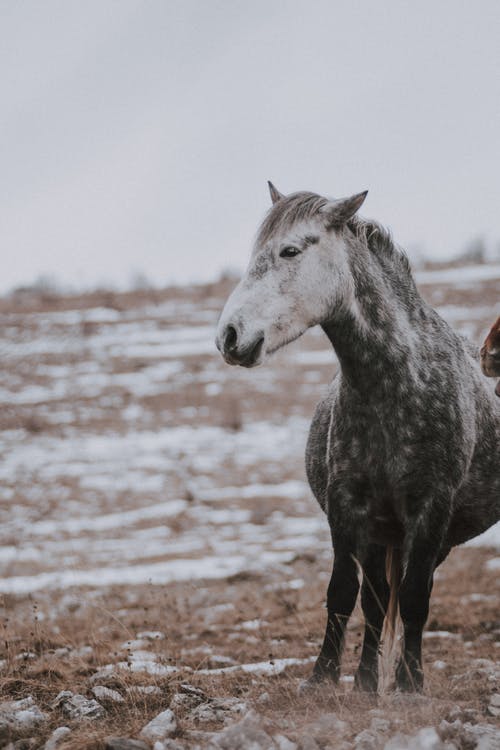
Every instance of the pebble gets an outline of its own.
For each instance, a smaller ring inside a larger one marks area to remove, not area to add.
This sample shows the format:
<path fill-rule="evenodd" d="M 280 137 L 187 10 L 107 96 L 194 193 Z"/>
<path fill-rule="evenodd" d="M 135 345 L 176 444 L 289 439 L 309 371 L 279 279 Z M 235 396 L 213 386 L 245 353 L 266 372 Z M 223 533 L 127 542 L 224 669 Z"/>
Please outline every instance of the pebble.
<path fill-rule="evenodd" d="M 354 746 L 356 750 L 378 750 L 382 745 L 382 740 L 376 731 L 369 729 L 365 729 L 356 735 L 354 742 Z"/>
<path fill-rule="evenodd" d="M 236 715 L 240 716 L 244 714 L 248 711 L 248 705 L 236 698 L 228 698 L 222 699 L 214 698 L 195 706 L 189 713 L 189 718 L 197 723 L 221 722 L 225 722 Z"/>
<path fill-rule="evenodd" d="M 188 683 L 180 683 L 179 692 L 174 695 L 170 703 L 171 709 L 180 708 L 191 709 L 208 700 L 204 691 Z"/>
<path fill-rule="evenodd" d="M 55 750 L 63 739 L 68 736 L 71 732 L 70 727 L 62 726 L 55 729 L 47 741 L 44 746 L 44 750 Z"/>
<path fill-rule="evenodd" d="M 334 737 L 338 737 L 344 734 L 348 728 L 348 726 L 346 722 L 340 720 L 335 713 L 325 713 L 314 721 L 308 724 L 305 728 L 308 735 L 327 740 Z"/>
<path fill-rule="evenodd" d="M 177 727 L 177 722 L 174 714 L 171 709 L 167 709 L 159 714 L 146 725 L 140 732 L 140 736 L 145 739 L 153 742 L 157 740 L 162 740 L 167 738 L 175 732 Z"/>
<path fill-rule="evenodd" d="M 123 703 L 124 699 L 121 694 L 117 691 L 102 685 L 95 685 L 91 690 L 92 693 L 97 700 L 106 703 Z"/>
<path fill-rule="evenodd" d="M 402 747 L 406 750 L 446 750 L 447 746 L 443 743 L 434 727 L 424 727 L 415 734 L 410 736 L 398 734 L 388 740 L 384 746 L 384 750 L 401 750 Z"/>
<path fill-rule="evenodd" d="M 153 750 L 184 750 L 183 746 L 174 740 L 169 739 L 162 741 L 156 741 L 153 746 Z"/>
<path fill-rule="evenodd" d="M 286 736 L 280 734 L 273 737 L 273 738 L 278 750 L 297 750 L 298 746 L 297 744 L 286 737 Z"/>
<path fill-rule="evenodd" d="M 102 718 L 106 713 L 104 707 L 94 699 L 89 699 L 80 694 L 75 694 L 70 691 L 61 691 L 52 704 L 52 708 L 61 708 L 64 715 L 71 719 L 87 719 L 92 720 Z"/>
<path fill-rule="evenodd" d="M 385 734 L 389 732 L 391 728 L 391 723 L 388 719 L 380 717 L 373 717 L 371 722 L 370 727 L 373 731 L 380 733 Z"/>
<path fill-rule="evenodd" d="M 27 732 L 35 728 L 45 721 L 47 717 L 39 708 L 35 703 L 31 695 L 26 698 L 15 701 L 9 701 L 0 703 L 0 739 L 6 739 L 12 730 Z"/>
<path fill-rule="evenodd" d="M 500 694 L 496 693 L 491 696 L 488 708 L 488 713 L 493 716 L 498 717 L 500 716 Z"/>
<path fill-rule="evenodd" d="M 211 742 L 209 747 L 224 750 L 277 750 L 272 738 L 262 727 L 262 721 L 258 714 L 253 711 L 249 711 L 247 715 L 239 722 L 213 735 Z"/>

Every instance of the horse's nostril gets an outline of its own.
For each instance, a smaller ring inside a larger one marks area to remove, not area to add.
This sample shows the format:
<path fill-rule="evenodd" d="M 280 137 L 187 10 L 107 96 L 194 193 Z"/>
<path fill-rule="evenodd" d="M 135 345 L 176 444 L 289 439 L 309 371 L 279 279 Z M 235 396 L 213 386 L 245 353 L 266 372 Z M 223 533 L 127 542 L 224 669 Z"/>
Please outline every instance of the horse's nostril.
<path fill-rule="evenodd" d="M 226 330 L 226 333 L 224 341 L 224 348 L 226 352 L 232 351 L 236 348 L 238 335 L 236 329 L 231 325 L 229 325 Z"/>

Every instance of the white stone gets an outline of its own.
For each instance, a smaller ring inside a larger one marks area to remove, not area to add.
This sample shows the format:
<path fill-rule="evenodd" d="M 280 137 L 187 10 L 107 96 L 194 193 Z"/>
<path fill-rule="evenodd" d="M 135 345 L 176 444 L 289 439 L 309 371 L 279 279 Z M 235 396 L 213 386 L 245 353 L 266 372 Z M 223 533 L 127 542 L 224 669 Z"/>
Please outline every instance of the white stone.
<path fill-rule="evenodd" d="M 285 736 L 280 734 L 273 737 L 274 741 L 277 746 L 278 750 L 297 750 L 298 745 L 290 740 Z"/>
<path fill-rule="evenodd" d="M 106 702 L 123 703 L 124 699 L 121 694 L 117 691 L 106 687 L 102 685 L 97 685 L 92 688 L 91 692 L 98 701 Z"/>
<path fill-rule="evenodd" d="M 177 722 L 174 714 L 172 710 L 168 709 L 159 714 L 146 725 L 140 732 L 140 736 L 145 739 L 153 742 L 157 740 L 162 740 L 167 738 L 175 732 L 177 727 Z"/>
<path fill-rule="evenodd" d="M 220 732 L 213 735 L 210 746 L 222 750 L 275 750 L 276 746 L 273 740 L 261 726 L 262 722 L 261 718 L 254 711 L 250 711 L 240 722 L 229 727 Z"/>
<path fill-rule="evenodd" d="M 106 712 L 103 706 L 94 699 L 89 699 L 80 694 L 74 694 L 70 691 L 61 691 L 58 695 L 53 703 L 53 707 L 60 707 L 63 713 L 70 719 L 84 719 L 92 720 L 102 718 Z"/>
<path fill-rule="evenodd" d="M 71 732 L 70 728 L 63 726 L 55 729 L 47 741 L 44 746 L 44 750 L 55 750 L 63 739 L 68 736 Z"/>
<path fill-rule="evenodd" d="M 32 696 L 28 696 L 27 698 L 15 701 L 9 701 L 0 703 L 0 724 L 10 728 L 24 731 L 28 731 L 33 729 L 46 720 L 46 716 L 38 707 L 33 700 Z"/>
<path fill-rule="evenodd" d="M 491 716 L 498 717 L 500 716 L 500 696 L 494 695 L 490 701 L 488 708 L 488 712 Z M 497 699 L 495 703 L 493 699 Z"/>

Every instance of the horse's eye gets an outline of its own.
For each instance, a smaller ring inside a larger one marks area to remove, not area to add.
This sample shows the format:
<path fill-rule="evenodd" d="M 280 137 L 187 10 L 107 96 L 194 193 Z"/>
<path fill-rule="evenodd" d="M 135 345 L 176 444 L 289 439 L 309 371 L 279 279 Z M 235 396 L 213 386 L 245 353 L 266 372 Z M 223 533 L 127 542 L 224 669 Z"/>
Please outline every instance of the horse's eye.
<path fill-rule="evenodd" d="M 301 251 L 297 248 L 293 246 L 286 246 L 280 251 L 279 255 L 283 258 L 290 258 L 294 257 L 299 254 L 300 254 Z"/>

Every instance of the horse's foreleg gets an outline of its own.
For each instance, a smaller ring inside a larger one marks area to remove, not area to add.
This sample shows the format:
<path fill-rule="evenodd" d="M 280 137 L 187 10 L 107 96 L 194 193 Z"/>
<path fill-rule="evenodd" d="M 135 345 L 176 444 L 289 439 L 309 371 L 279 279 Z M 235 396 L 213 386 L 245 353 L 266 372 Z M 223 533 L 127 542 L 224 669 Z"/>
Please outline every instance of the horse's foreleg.
<path fill-rule="evenodd" d="M 345 628 L 349 617 L 354 609 L 359 589 L 359 583 L 355 558 L 348 547 L 343 545 L 335 548 L 333 571 L 327 593 L 327 608 L 328 616 L 323 644 L 314 668 L 311 681 L 315 682 L 328 677 L 337 683 L 340 673 L 340 660 L 343 647 Z"/>
<path fill-rule="evenodd" d="M 365 619 L 365 631 L 361 657 L 359 666 L 355 676 L 355 686 L 360 689 L 376 693 L 378 685 L 378 657 L 382 628 L 389 601 L 390 591 L 386 576 L 385 564 L 386 558 L 386 548 L 381 546 L 373 544 L 369 546 L 363 566 L 363 581 L 361 595 L 362 608 Z"/>

